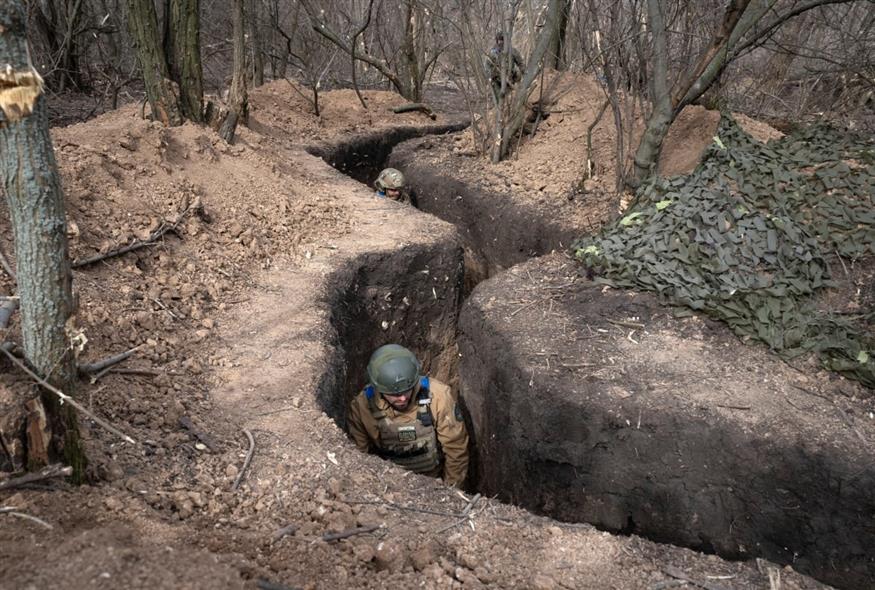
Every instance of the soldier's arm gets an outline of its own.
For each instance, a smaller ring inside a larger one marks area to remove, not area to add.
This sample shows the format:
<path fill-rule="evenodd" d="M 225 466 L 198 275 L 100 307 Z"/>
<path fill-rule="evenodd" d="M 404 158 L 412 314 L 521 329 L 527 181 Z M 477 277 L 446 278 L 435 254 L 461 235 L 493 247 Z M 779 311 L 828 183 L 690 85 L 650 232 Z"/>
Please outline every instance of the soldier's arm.
<path fill-rule="evenodd" d="M 358 398 L 354 398 L 350 404 L 347 419 L 349 432 L 358 449 L 365 452 L 369 451 L 371 447 L 371 442 L 366 429 L 363 423 L 361 413 L 361 408 L 358 402 Z"/>
<path fill-rule="evenodd" d="M 525 70 L 525 65 L 520 53 L 514 48 L 512 52 L 514 62 L 519 69 L 521 75 Z"/>
<path fill-rule="evenodd" d="M 468 452 L 468 435 L 461 412 L 448 391 L 443 397 L 441 405 L 436 416 L 436 427 L 438 439 L 442 447 L 444 455 L 444 463 L 443 478 L 446 483 L 458 487 L 463 487 L 467 474 L 469 457 Z"/>

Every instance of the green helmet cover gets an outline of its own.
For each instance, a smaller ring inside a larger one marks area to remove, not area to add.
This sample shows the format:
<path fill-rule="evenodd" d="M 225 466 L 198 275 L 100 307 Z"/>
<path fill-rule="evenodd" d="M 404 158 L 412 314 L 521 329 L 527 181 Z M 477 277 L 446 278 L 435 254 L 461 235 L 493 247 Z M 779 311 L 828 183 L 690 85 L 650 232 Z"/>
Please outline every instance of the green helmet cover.
<path fill-rule="evenodd" d="M 375 182 L 376 188 L 380 190 L 393 189 L 399 190 L 405 188 L 405 178 L 402 172 L 394 168 L 388 168 L 381 171 L 381 172 Z"/>
<path fill-rule="evenodd" d="M 372 355 L 367 366 L 367 371 L 370 382 L 379 393 L 396 394 L 414 388 L 418 381 L 420 376 L 420 365 L 414 354 L 404 347 L 396 344 L 390 344 L 379 347 Z"/>

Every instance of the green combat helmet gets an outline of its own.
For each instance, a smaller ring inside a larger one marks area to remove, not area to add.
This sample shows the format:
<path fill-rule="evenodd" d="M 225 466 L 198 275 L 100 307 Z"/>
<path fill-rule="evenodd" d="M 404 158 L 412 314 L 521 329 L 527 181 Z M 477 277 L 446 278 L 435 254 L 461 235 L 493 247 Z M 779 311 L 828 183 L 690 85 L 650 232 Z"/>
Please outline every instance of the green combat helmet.
<path fill-rule="evenodd" d="M 402 172 L 394 168 L 387 168 L 382 170 L 375 182 L 375 187 L 380 191 L 385 191 L 388 189 L 402 190 L 405 186 L 405 179 Z"/>
<path fill-rule="evenodd" d="M 389 344 L 380 347 L 372 354 L 367 367 L 367 371 L 370 382 L 378 392 L 388 394 L 397 394 L 413 388 L 418 382 L 420 375 L 420 365 L 414 354 L 402 346 L 395 344 Z"/>

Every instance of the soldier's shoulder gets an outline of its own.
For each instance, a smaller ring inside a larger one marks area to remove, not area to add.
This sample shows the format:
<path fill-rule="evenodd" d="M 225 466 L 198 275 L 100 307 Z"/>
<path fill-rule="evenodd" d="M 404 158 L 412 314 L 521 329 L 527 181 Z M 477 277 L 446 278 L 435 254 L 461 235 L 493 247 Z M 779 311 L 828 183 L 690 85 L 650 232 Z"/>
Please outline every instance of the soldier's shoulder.
<path fill-rule="evenodd" d="M 363 408 L 367 406 L 367 399 L 366 390 L 362 389 L 354 396 L 350 402 L 350 406 L 355 406 Z"/>
<path fill-rule="evenodd" d="M 429 378 L 429 390 L 431 393 L 433 399 L 443 401 L 452 401 L 452 389 L 446 384 L 433 378 Z"/>

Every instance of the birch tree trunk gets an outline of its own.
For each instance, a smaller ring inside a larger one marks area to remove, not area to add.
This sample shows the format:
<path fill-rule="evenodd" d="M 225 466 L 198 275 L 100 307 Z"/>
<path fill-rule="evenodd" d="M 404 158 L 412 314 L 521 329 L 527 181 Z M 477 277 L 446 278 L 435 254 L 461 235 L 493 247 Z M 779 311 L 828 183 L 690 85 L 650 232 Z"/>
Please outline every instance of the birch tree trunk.
<path fill-rule="evenodd" d="M 7 66 L 0 72 L 0 166 L 13 228 L 17 265 L 18 294 L 21 302 L 23 344 L 26 357 L 37 373 L 69 395 L 74 393 L 76 374 L 75 359 L 69 348 L 67 328 L 71 327 L 74 314 L 63 196 L 48 127 L 47 110 L 41 79 L 30 62 L 26 34 L 26 12 L 22 0 L 0 2 L 0 55 Z M 51 442 L 47 448 L 49 460 L 62 459 L 74 469 L 74 480 L 82 481 L 86 460 L 79 435 L 77 418 L 74 410 L 69 404 L 61 406 L 54 395 L 44 391 L 42 399 L 51 433 Z M 29 449 L 28 466 L 33 469 L 46 460 Z"/>

